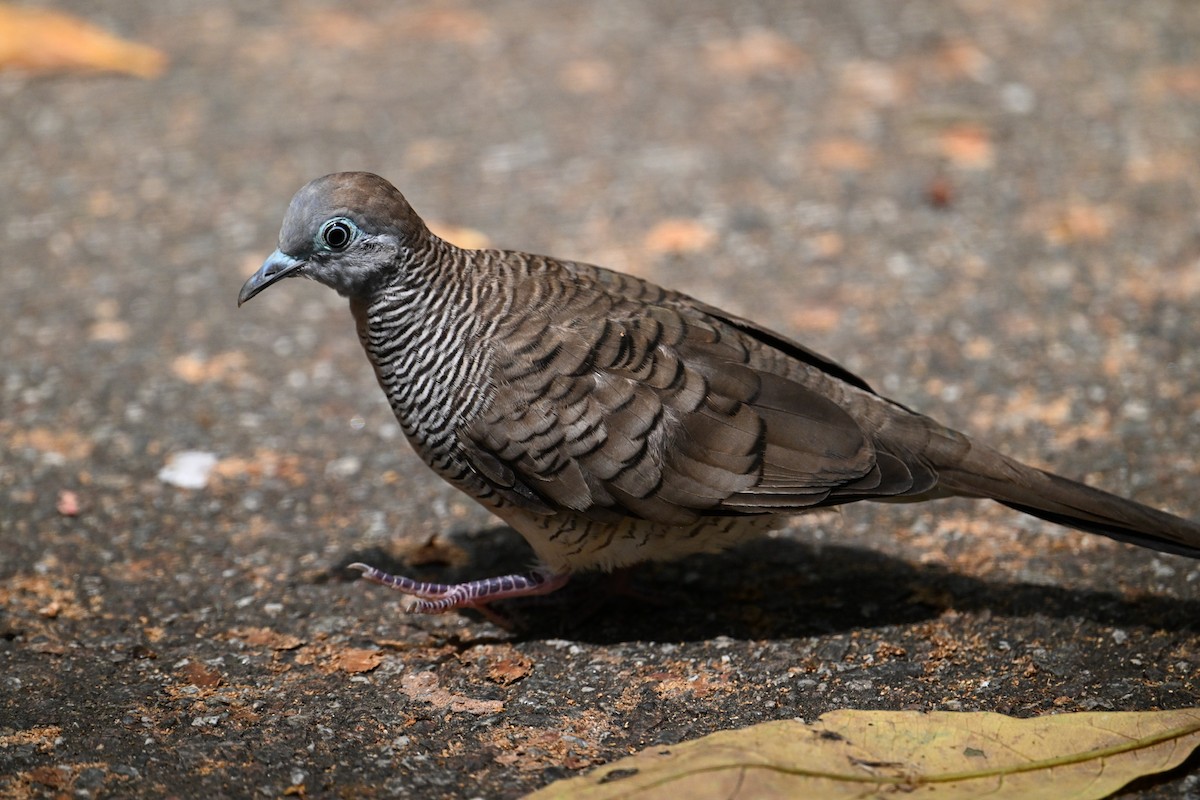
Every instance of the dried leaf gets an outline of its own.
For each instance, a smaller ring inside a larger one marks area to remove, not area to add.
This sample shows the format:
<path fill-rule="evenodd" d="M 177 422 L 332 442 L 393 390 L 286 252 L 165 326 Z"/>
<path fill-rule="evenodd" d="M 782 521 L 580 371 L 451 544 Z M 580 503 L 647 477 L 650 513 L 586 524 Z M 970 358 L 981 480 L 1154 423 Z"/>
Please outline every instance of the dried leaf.
<path fill-rule="evenodd" d="M 178 670 L 182 681 L 199 688 L 213 688 L 221 684 L 223 677 L 220 672 L 193 661 L 190 661 Z"/>
<path fill-rule="evenodd" d="M 514 652 L 511 656 L 499 659 L 488 666 L 488 679 L 505 686 L 510 685 L 528 676 L 532 671 L 534 663 L 532 659 L 522 654 Z"/>
<path fill-rule="evenodd" d="M 831 259 L 839 257 L 845 251 L 845 241 L 841 234 L 835 231 L 828 231 L 810 236 L 805 242 L 808 253 L 808 257 L 814 260 L 819 259 Z"/>
<path fill-rule="evenodd" d="M 855 100 L 877 107 L 893 107 L 904 101 L 911 93 L 911 81 L 891 64 L 878 61 L 851 61 L 844 66 L 839 77 L 839 89 Z"/>
<path fill-rule="evenodd" d="M 52 577 L 41 575 L 26 575 L 17 573 L 0 583 L 0 608 L 13 608 L 51 618 L 62 618 L 76 620 L 84 620 L 90 616 L 87 607 L 73 590 L 58 586 Z M 50 564 L 57 565 L 57 560 L 52 560 Z"/>
<path fill-rule="evenodd" d="M 412 700 L 430 703 L 436 708 L 448 710 L 452 712 L 462 712 L 480 715 L 496 714 L 503 711 L 505 705 L 499 700 L 481 700 L 454 693 L 440 686 L 437 675 L 429 670 L 416 673 L 407 673 L 401 679 L 400 690 Z"/>
<path fill-rule="evenodd" d="M 248 361 L 244 353 L 237 351 L 228 351 L 207 358 L 201 355 L 189 353 L 180 355 L 173 359 L 171 365 L 172 372 L 187 383 L 196 384 L 211 382 L 228 381 L 237 377 L 245 371 Z"/>
<path fill-rule="evenodd" d="M 1168 770 L 1182 762 L 1200 743 L 1200 708 L 1163 712 L 1087 712 L 1020 720 L 994 713 L 976 713 L 842 710 L 828 713 L 811 725 L 796 721 L 776 721 L 736 731 L 726 731 L 675 746 L 657 746 L 599 769 L 586 776 L 556 783 L 528 797 L 534 800 L 625 797 L 662 798 L 685 796 L 691 798 L 819 797 L 824 798 L 915 797 L 935 794 L 941 800 L 986 797 L 990 800 L 1083 800 L 1106 797 L 1136 778 Z"/>
<path fill-rule="evenodd" d="M 260 448 L 250 458 L 234 456 L 222 459 L 213 467 L 213 475 L 226 479 L 234 479 L 248 482 L 252 485 L 257 485 L 264 479 L 279 478 L 295 488 L 304 485 L 307 479 L 301 459 L 295 455 L 283 454 Z"/>
<path fill-rule="evenodd" d="M 494 37 L 492 26 L 487 16 L 481 13 L 463 9 L 441 8 L 423 8 L 400 12 L 394 21 L 399 23 L 398 27 L 414 37 L 476 46 L 485 44 Z"/>
<path fill-rule="evenodd" d="M 602 763 L 596 754 L 599 749 L 597 742 L 597 729 L 588 725 L 585 719 L 572 718 L 561 721 L 560 725 L 546 728 L 502 724 L 493 727 L 488 739 L 495 763 L 519 772 L 532 773 L 564 769 L 576 771 Z"/>
<path fill-rule="evenodd" d="M 432 232 L 439 237 L 463 249 L 487 249 L 490 245 L 490 241 L 487 235 L 475 229 L 443 223 L 436 221 L 428 221 L 427 225 Z"/>
<path fill-rule="evenodd" d="M 95 321 L 89 328 L 87 337 L 92 341 L 117 343 L 129 340 L 131 333 L 131 328 L 128 323 L 118 319 L 103 319 Z"/>
<path fill-rule="evenodd" d="M 947 128 L 938 135 L 937 144 L 939 152 L 952 163 L 964 169 L 982 170 L 990 168 L 994 162 L 994 148 L 990 132 L 985 126 L 975 123 L 962 123 Z"/>
<path fill-rule="evenodd" d="M 1035 213 L 1030 215 L 1031 225 L 1039 227 L 1046 240 L 1052 244 L 1068 244 L 1078 242 L 1094 242 L 1108 240 L 1115 225 L 1115 213 L 1112 207 L 1101 205 L 1096 205 L 1077 200 L 1059 211 L 1050 210 L 1040 215 Z"/>
<path fill-rule="evenodd" d="M 829 333 L 837 329 L 842 317 L 841 309 L 833 306 L 809 306 L 795 311 L 789 318 L 789 327 L 805 332 Z"/>
<path fill-rule="evenodd" d="M 46 725 L 0 734 L 0 750 L 12 747 L 25 746 L 36 748 L 37 752 L 45 753 L 52 752 L 57 742 L 61 741 L 62 733 L 61 727 L 56 725 Z"/>
<path fill-rule="evenodd" d="M 290 634 L 280 633 L 269 628 L 261 627 L 248 627 L 244 628 L 235 628 L 229 632 L 230 636 L 241 640 L 248 645 L 256 647 L 264 646 L 274 650 L 293 650 L 304 644 L 304 640 Z"/>
<path fill-rule="evenodd" d="M 783 72 L 802 67 L 806 62 L 805 54 L 796 45 L 779 34 L 767 29 L 755 29 L 749 31 L 739 38 L 714 41 L 706 44 L 708 64 L 715 72 L 739 76 L 748 76 L 772 72 Z"/>
<path fill-rule="evenodd" d="M 76 460 L 89 458 L 95 444 L 90 437 L 80 431 L 69 428 L 54 429 L 42 428 L 32 428 L 27 430 L 17 430 L 12 433 L 8 445 L 13 448 L 30 448 L 43 453 L 54 453 L 66 459 Z"/>
<path fill-rule="evenodd" d="M 118 72 L 144 78 L 158 77 L 166 67 L 167 59 L 162 52 L 152 47 L 120 39 L 75 17 L 46 9 L 0 5 L 0 69 L 13 67 L 41 72 L 81 70 Z"/>
<path fill-rule="evenodd" d="M 339 46 L 347 48 L 366 48 L 374 45 L 380 34 L 378 22 L 366 16 L 338 9 L 319 9 L 306 14 L 304 19 L 306 35 L 317 44 Z"/>
<path fill-rule="evenodd" d="M 1171 101 L 1184 100 L 1194 100 L 1200 97 L 1200 65 L 1192 63 L 1157 68 L 1149 71 L 1143 76 L 1141 89 L 1155 99 Z"/>
<path fill-rule="evenodd" d="M 559 73 L 559 83 L 564 89 L 577 94 L 588 94 L 610 91 L 616 83 L 616 76 L 610 64 L 602 60 L 596 59 L 578 59 L 567 63 Z"/>
<path fill-rule="evenodd" d="M 66 771 L 62 771 L 52 766 L 43 766 L 33 768 L 26 773 L 30 782 L 56 789 L 65 789 L 70 786 L 72 778 Z"/>
<path fill-rule="evenodd" d="M 711 228 L 696 220 L 679 218 L 663 220 L 654 226 L 645 236 L 644 246 L 647 251 L 658 254 L 675 254 L 697 252 L 704 250 L 716 241 L 717 235 Z"/>
<path fill-rule="evenodd" d="M 1156 149 L 1144 150 L 1140 149 L 1129 156 L 1125 166 L 1125 175 L 1134 182 L 1143 183 L 1154 181 L 1176 181 L 1189 174 L 1194 168 L 1196 155 L 1184 146 L 1177 149 L 1165 150 Z"/>
<path fill-rule="evenodd" d="M 870 167 L 876 155 L 873 149 L 859 141 L 847 138 L 835 137 L 816 142 L 812 149 L 814 159 L 822 168 L 844 171 L 861 171 Z"/>
<path fill-rule="evenodd" d="M 954 79 L 965 78 L 981 81 L 986 79 L 993 68 L 993 63 L 983 50 L 973 42 L 963 39 L 951 39 L 941 43 L 934 53 L 934 67 L 946 77 Z"/>
<path fill-rule="evenodd" d="M 383 655 L 381 651 L 375 649 L 347 648 L 336 654 L 333 661 L 339 670 L 349 673 L 361 673 L 373 670 L 383 661 Z"/>

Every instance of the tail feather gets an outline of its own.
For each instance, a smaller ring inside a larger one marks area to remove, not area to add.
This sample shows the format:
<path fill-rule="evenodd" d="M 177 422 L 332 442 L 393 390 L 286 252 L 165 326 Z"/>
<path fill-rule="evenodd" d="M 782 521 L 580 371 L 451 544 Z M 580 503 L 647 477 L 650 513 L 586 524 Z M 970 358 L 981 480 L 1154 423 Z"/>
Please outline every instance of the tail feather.
<path fill-rule="evenodd" d="M 957 453 L 957 464 L 937 465 L 941 489 L 957 495 L 989 498 L 1021 512 L 1062 525 L 1164 552 L 1200 558 L 1200 524 L 1019 462 L 972 441 L 967 454 Z"/>

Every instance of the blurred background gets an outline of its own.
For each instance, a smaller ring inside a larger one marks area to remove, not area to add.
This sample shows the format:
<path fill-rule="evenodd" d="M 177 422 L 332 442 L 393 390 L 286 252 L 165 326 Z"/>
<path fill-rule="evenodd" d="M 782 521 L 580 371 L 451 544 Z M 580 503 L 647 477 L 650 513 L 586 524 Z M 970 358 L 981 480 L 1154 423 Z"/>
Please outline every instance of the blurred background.
<path fill-rule="evenodd" d="M 722 575 L 738 604 L 655 611 L 666 626 L 603 613 L 591 633 L 558 628 L 502 645 L 543 670 L 513 685 L 462 669 L 445 640 L 489 629 L 474 619 L 405 620 L 389 594 L 342 581 L 338 566 L 367 551 L 438 577 L 487 574 L 490 558 L 521 566 L 524 545 L 430 474 L 408 450 L 361 353 L 343 299 L 313 284 L 289 283 L 237 310 L 237 289 L 271 251 L 288 199 L 306 180 L 335 170 L 366 169 L 389 178 L 442 235 L 464 244 L 532 250 L 629 271 L 758 320 L 839 361 L 894 398 L 1042 466 L 1196 518 L 1200 443 L 1200 5 L 1192 2 L 878 2 L 874 0 L 615 2 L 168 2 L 32 3 L 0 14 L 0 699 L 0 791 L 161 791 L 185 781 L 219 793 L 311 791 L 518 793 L 646 744 L 846 704 L 1019 710 L 1195 706 L 1200 642 L 1193 626 L 1197 567 L 971 504 L 856 509 L 801 524 L 796 565 L 834 547 L 835 557 L 812 568 L 756 573 L 773 544 L 652 574 L 650 579 L 702 594 Z M 907 672 L 872 674 L 866 684 L 764 699 L 753 672 L 732 677 L 721 701 L 657 690 L 653 725 L 635 701 L 573 712 L 575 670 L 546 638 L 583 639 L 603 695 L 674 670 L 672 658 L 707 658 L 718 636 L 739 655 L 769 640 L 782 648 L 759 668 L 810 675 L 845 657 L 851 630 L 891 641 L 929 675 L 930 628 L 1001 673 L 992 694 L 976 693 L 966 658 L 961 679 L 915 685 Z M 495 705 L 466 711 L 401 681 L 430 671 Z M 800 589 L 764 616 L 752 577 Z M 105 42 L 30 7 L 60 11 L 127 42 Z M 1070 587 L 1047 598 L 990 585 Z M 839 573 L 871 587 L 839 596 Z M 1043 644 L 1058 654 L 1054 669 L 1036 669 Z M 987 646 L 1029 638 L 1028 652 Z M 1180 599 L 1141 608 L 1142 595 Z M 504 716 L 526 705 L 545 717 Z"/>

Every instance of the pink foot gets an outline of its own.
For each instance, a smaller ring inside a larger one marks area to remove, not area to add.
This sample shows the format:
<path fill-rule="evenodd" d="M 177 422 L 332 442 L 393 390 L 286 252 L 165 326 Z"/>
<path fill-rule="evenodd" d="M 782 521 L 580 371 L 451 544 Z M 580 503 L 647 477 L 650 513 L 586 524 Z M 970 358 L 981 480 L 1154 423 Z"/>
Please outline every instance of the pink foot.
<path fill-rule="evenodd" d="M 542 595 L 555 591 L 565 585 L 570 577 L 569 573 L 555 574 L 539 570 L 526 574 L 514 574 L 455 584 L 443 584 L 417 581 L 407 577 L 394 575 L 362 563 L 353 563 L 348 567 L 360 570 L 365 579 L 396 589 L 415 598 L 406 610 L 412 613 L 436 614 L 459 608 L 474 608 L 494 621 L 503 621 L 502 617 L 489 610 L 488 604 L 497 600 Z"/>

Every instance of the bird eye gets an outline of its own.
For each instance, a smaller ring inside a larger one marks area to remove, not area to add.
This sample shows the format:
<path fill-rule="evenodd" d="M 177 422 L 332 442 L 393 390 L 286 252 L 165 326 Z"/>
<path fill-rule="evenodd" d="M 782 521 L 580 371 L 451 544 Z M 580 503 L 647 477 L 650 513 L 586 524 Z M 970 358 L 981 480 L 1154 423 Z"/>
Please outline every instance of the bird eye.
<path fill-rule="evenodd" d="M 327 221 L 322 227 L 319 235 L 321 243 L 333 250 L 341 250 L 348 246 L 354 239 L 356 230 L 352 223 L 342 217 Z"/>

